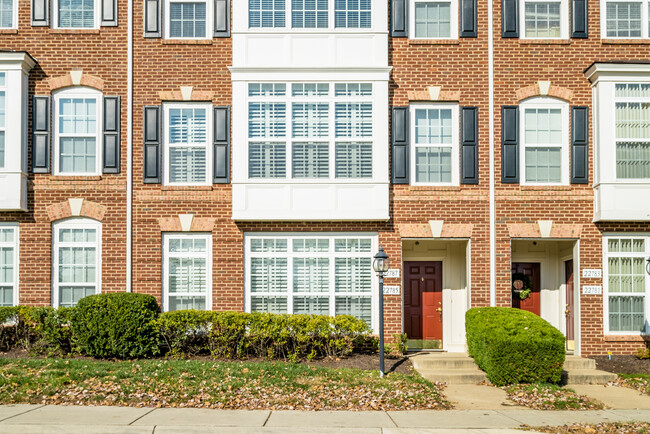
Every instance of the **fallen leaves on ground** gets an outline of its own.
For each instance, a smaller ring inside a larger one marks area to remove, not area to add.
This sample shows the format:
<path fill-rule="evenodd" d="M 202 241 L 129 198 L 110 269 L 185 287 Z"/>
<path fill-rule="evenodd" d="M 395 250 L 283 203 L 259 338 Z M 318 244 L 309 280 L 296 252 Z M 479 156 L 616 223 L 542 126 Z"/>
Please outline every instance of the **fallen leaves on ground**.
<path fill-rule="evenodd" d="M 608 383 L 608 385 L 631 388 L 636 390 L 644 394 L 650 395 L 650 382 L 648 378 L 642 377 L 624 376 L 626 377 L 619 376 L 615 381 Z"/>
<path fill-rule="evenodd" d="M 523 430 L 533 431 L 545 433 L 568 434 L 615 434 L 650 433 L 650 424 L 641 422 L 632 422 L 628 423 L 611 423 L 589 424 L 575 424 L 559 426 L 544 426 L 540 427 L 522 426 Z"/>
<path fill-rule="evenodd" d="M 501 388 L 506 391 L 508 398 L 519 405 L 535 409 L 546 410 L 586 410 L 603 409 L 603 404 L 586 396 L 578 394 L 571 389 L 561 387 L 549 384 L 516 384 L 518 385 L 505 386 Z"/>

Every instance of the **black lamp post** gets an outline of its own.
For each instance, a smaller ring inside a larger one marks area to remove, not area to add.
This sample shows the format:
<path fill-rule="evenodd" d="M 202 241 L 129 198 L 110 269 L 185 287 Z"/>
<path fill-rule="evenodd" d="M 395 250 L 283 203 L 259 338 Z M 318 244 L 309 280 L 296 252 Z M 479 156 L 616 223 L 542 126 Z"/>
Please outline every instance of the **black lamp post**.
<path fill-rule="evenodd" d="M 388 256 L 384 251 L 381 245 L 378 252 L 374 257 L 373 266 L 374 271 L 378 273 L 379 279 L 379 342 L 380 364 L 380 377 L 383 377 L 385 373 L 384 366 L 384 323 L 383 300 L 383 274 L 389 270 L 389 263 Z"/>

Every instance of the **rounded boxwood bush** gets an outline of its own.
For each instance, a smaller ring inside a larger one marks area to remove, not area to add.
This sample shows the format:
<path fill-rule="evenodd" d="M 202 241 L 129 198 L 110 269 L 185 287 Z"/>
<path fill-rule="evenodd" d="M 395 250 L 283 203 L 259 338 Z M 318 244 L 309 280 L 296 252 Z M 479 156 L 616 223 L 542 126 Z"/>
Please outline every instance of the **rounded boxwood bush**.
<path fill-rule="evenodd" d="M 74 338 L 79 349 L 85 354 L 100 358 L 117 358 L 124 359 L 145 357 L 158 354 L 159 350 L 159 334 L 155 322 L 160 310 L 155 298 L 149 295 L 129 293 L 110 293 L 88 296 L 80 300 L 71 319 L 71 326 Z"/>

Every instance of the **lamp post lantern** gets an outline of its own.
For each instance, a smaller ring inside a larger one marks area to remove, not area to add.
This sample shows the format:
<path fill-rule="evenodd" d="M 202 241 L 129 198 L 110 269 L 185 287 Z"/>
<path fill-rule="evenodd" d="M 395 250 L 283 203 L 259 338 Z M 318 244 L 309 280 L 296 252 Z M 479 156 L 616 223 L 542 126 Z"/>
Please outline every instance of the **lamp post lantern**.
<path fill-rule="evenodd" d="M 380 377 L 383 377 L 385 373 L 384 366 L 384 323 L 383 300 L 383 274 L 389 270 L 389 263 L 388 256 L 384 251 L 382 246 L 380 245 L 378 253 L 374 256 L 373 267 L 374 271 L 378 273 L 379 279 L 379 342 L 380 364 Z"/>

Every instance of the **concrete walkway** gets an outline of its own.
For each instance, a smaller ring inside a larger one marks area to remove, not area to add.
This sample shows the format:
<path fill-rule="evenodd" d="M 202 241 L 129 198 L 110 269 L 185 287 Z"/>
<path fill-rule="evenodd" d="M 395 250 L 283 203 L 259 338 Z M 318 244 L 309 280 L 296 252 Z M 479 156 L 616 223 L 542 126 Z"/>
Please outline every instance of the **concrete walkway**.
<path fill-rule="evenodd" d="M 162 409 L 118 407 L 15 405 L 0 406 L 0 433 L 34 433 L 38 434 L 63 433 L 71 434 L 122 433 L 133 434 L 196 433 L 304 433 L 407 434 L 423 432 L 430 433 L 441 433 L 451 431 L 469 433 L 507 433 L 523 424 L 532 426 L 553 425 L 582 422 L 596 423 L 601 422 L 650 421 L 650 410 L 557 411 L 541 411 L 516 409 L 494 410 L 402 411 L 368 411 L 360 412 L 338 411 L 258 411 L 189 409 L 168 408 Z"/>

